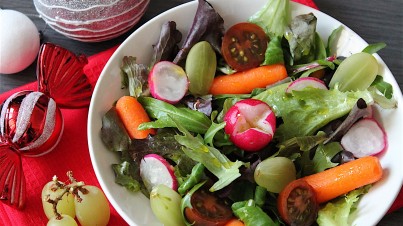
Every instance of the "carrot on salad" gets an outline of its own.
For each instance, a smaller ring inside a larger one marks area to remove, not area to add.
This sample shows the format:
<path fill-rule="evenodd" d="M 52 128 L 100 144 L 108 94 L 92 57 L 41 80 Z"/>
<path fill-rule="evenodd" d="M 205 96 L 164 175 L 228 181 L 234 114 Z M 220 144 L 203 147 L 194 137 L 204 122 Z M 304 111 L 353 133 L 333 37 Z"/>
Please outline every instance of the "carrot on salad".
<path fill-rule="evenodd" d="M 276 64 L 270 65 L 261 66 L 244 71 L 239 72 L 229 75 L 223 75 L 215 77 L 213 82 L 210 88 L 210 93 L 214 95 L 223 94 L 245 94 L 250 93 L 253 89 L 258 88 L 264 88 L 269 85 L 273 84 L 287 77 L 287 72 L 285 66 L 281 64 Z"/>
<path fill-rule="evenodd" d="M 376 182 L 382 178 L 383 170 L 378 158 L 373 156 L 366 156 L 340 165 L 318 173 L 301 178 L 301 179 L 305 181 L 312 187 L 316 194 L 317 200 L 319 203 L 323 203 L 360 187 Z"/>
<path fill-rule="evenodd" d="M 144 139 L 150 134 L 155 134 L 155 129 L 138 130 L 139 125 L 145 122 L 150 122 L 150 118 L 141 104 L 137 100 L 137 99 L 131 96 L 123 96 L 117 101 L 116 106 L 116 110 L 126 129 L 131 139 Z"/>
<path fill-rule="evenodd" d="M 235 219 L 235 218 L 231 220 L 224 225 L 227 226 L 245 226 L 245 224 L 241 221 L 239 219 Z"/>

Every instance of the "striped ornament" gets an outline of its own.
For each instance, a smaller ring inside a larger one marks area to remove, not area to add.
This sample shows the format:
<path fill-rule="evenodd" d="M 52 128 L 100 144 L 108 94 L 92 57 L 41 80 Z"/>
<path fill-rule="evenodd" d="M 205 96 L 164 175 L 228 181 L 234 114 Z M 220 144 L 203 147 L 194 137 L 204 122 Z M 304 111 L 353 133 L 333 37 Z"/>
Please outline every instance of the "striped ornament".
<path fill-rule="evenodd" d="M 23 156 L 36 157 L 43 155 L 51 151 L 58 143 L 62 134 L 64 124 L 61 112 L 53 99 L 40 92 L 28 91 L 22 91 L 14 94 L 7 99 L 3 104 L 0 117 L 0 131 L 1 141 L 11 146 Z"/>
<path fill-rule="evenodd" d="M 128 31 L 138 22 L 145 12 L 149 4 L 150 0 L 94 0 L 90 1 L 74 0 L 33 0 L 37 11 L 49 26 L 58 32 L 72 39 L 87 42 L 98 42 L 112 39 L 121 35 Z"/>

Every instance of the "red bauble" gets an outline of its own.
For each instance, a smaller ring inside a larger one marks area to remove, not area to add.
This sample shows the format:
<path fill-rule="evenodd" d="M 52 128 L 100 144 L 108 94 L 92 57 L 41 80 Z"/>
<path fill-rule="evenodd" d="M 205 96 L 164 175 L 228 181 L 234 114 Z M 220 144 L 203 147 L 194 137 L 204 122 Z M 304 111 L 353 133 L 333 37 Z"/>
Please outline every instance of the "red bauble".
<path fill-rule="evenodd" d="M 59 107 L 70 108 L 74 108 L 87 107 L 90 101 L 92 93 L 92 88 L 86 76 L 83 72 L 83 68 L 87 62 L 86 58 L 83 56 L 78 57 L 69 51 L 61 47 L 48 43 L 44 43 L 41 47 L 38 57 L 37 75 L 38 79 L 38 91 L 23 91 L 15 93 L 8 98 L 1 106 L 0 119 L 0 200 L 21 209 L 24 205 L 25 199 L 25 181 L 21 159 L 22 156 L 35 157 L 43 155 L 53 150 L 59 141 L 62 135 L 64 123 L 61 111 Z"/>
<path fill-rule="evenodd" d="M 4 143 L 6 143 L 12 147 L 24 156 L 35 157 L 43 155 L 51 151 L 57 144 L 60 139 L 63 129 L 63 118 L 60 110 L 53 99 L 40 92 L 28 91 L 22 91 L 14 94 L 5 101 L 3 105 L 2 112 L 0 116 L 0 135 Z"/>

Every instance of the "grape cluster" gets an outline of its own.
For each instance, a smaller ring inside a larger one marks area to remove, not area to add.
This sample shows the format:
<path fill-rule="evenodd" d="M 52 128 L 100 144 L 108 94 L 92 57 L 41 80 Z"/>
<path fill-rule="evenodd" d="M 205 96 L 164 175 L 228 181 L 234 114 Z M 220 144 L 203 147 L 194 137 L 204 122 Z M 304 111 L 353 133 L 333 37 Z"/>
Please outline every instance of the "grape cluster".
<path fill-rule="evenodd" d="M 82 226 L 97 225 L 101 226 L 109 224 L 110 212 L 109 204 L 102 190 L 95 186 L 90 185 L 86 185 L 81 181 L 76 181 L 71 171 L 68 171 L 67 175 L 69 179 L 67 184 L 58 180 L 57 176 L 53 177 L 52 181 L 48 182 L 43 188 L 42 193 L 42 203 L 45 214 L 49 220 L 47 224 L 49 226 L 78 226 L 75 217 Z"/>

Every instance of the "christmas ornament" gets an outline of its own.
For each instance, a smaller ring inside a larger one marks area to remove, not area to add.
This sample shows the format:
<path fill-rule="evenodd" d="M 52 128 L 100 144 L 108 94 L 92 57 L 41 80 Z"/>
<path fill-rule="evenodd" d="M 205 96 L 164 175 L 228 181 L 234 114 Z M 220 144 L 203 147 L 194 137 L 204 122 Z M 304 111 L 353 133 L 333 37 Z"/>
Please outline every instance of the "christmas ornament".
<path fill-rule="evenodd" d="M 62 135 L 64 122 L 60 108 L 78 108 L 88 106 L 92 93 L 92 88 L 86 76 L 83 72 L 83 68 L 87 63 L 87 59 L 83 56 L 77 56 L 62 47 L 50 43 L 46 43 L 41 46 L 38 57 L 37 73 L 38 83 L 38 91 L 22 91 L 15 93 L 5 100 L 1 107 L 0 118 L 0 200 L 5 203 L 21 208 L 24 206 L 25 198 L 25 181 L 23 169 L 21 162 L 21 157 L 37 157 L 46 154 L 55 148 Z"/>
<path fill-rule="evenodd" d="M 0 10 L 0 60 L 0 73 L 5 74 L 13 74 L 23 70 L 33 63 L 38 53 L 40 44 L 40 38 L 38 30 L 34 24 L 26 15 L 14 10 Z"/>
<path fill-rule="evenodd" d="M 90 1 L 74 0 L 34 0 L 34 4 L 38 12 L 50 27 L 62 34 L 73 39 L 85 42 L 97 42 L 112 39 L 130 30 L 139 20 L 145 12 L 150 0 L 94 0 Z"/>

